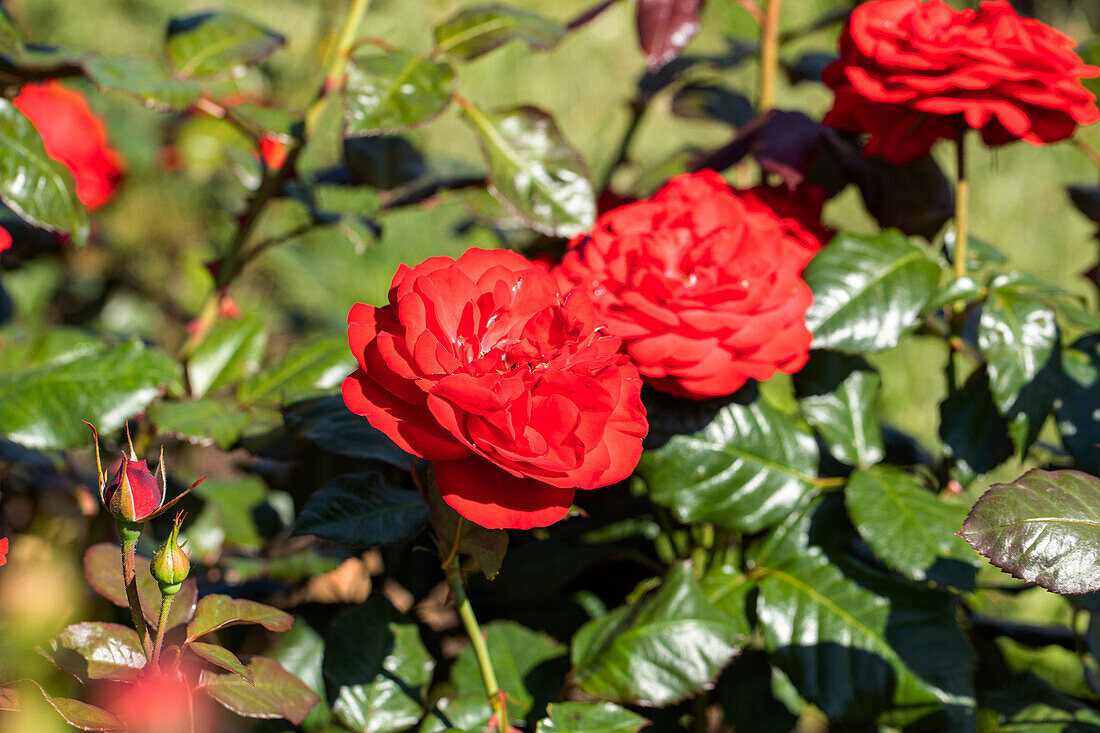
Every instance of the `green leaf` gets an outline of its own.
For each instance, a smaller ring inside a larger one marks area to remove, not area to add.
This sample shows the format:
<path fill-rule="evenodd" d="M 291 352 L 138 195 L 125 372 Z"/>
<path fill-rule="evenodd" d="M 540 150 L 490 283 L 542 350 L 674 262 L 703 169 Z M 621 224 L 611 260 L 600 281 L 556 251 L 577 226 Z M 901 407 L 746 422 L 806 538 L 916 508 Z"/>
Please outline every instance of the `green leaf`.
<path fill-rule="evenodd" d="M 322 668 L 325 647 L 323 638 L 305 621 L 299 617 L 289 632 L 280 635 L 269 653 L 271 657 L 280 663 L 286 670 L 300 679 L 319 696 L 319 701 L 301 725 L 308 731 L 323 729 L 331 723 L 332 717 L 331 710 L 325 698 L 325 689 Z"/>
<path fill-rule="evenodd" d="M 1100 498 L 1100 480 L 1078 471 L 1065 470 L 1049 472 L 1034 468 L 1012 483 L 994 485 L 975 504 L 959 534 L 995 565 L 1017 577 L 1061 594 L 1087 593 L 1100 589 Z"/>
<path fill-rule="evenodd" d="M 465 117 L 473 126 L 488 164 L 490 189 L 493 195 L 537 232 L 554 237 L 571 237 L 588 229 L 594 223 L 596 212 L 595 195 L 586 165 L 578 153 L 567 143 L 549 114 L 535 107 L 523 106 L 486 113 L 469 103 L 464 105 Z"/>
<path fill-rule="evenodd" d="M 77 197 L 74 179 L 68 169 L 47 154 L 40 135 L 34 126 L 9 100 L 0 99 L 0 199 L 16 214 L 33 225 L 70 236 L 75 244 L 80 246 L 86 243 L 90 234 L 90 223 L 87 210 Z"/>
<path fill-rule="evenodd" d="M 200 675 L 198 689 L 203 691 L 226 708 L 240 716 L 255 718 L 283 718 L 298 726 L 303 721 L 319 699 L 302 681 L 288 672 L 276 661 L 263 657 L 253 657 L 248 666 L 253 678 L 252 685 L 235 673 L 221 674 L 203 670 Z"/>
<path fill-rule="evenodd" d="M 722 564 L 708 568 L 700 580 L 700 585 L 706 598 L 712 606 L 726 614 L 737 626 L 743 634 L 748 634 L 751 628 L 748 616 L 747 604 L 751 593 L 757 585 L 744 573 L 731 564 Z"/>
<path fill-rule="evenodd" d="M 129 56 L 111 56 L 95 55 L 84 62 L 85 71 L 94 83 L 105 91 L 118 91 L 134 96 L 150 107 L 170 111 L 183 111 L 190 107 L 202 94 L 202 87 L 197 82 L 175 78 L 161 65 L 151 60 Z"/>
<path fill-rule="evenodd" d="M 607 701 L 662 706 L 684 699 L 712 682 L 738 651 L 744 638 L 739 627 L 727 615 L 711 606 L 693 575 L 690 563 L 678 563 L 671 568 L 657 592 L 645 601 L 620 607 L 583 625 L 574 638 L 571 651 L 574 683 L 586 693 Z"/>
<path fill-rule="evenodd" d="M 797 718 L 780 700 L 773 690 L 775 675 L 783 675 L 770 664 L 767 654 L 760 650 L 750 650 L 735 659 L 719 680 L 716 690 L 716 696 L 721 703 L 725 714 L 725 722 L 733 725 L 735 730 L 753 733 L 771 731 L 792 731 L 796 729 Z"/>
<path fill-rule="evenodd" d="M 454 69 L 447 62 L 403 51 L 393 51 L 388 53 L 354 57 L 350 60 L 345 91 L 345 134 L 350 135 L 383 134 L 399 132 L 424 123 L 440 114 L 451 100 L 455 83 Z"/>
<path fill-rule="evenodd" d="M 78 700 L 51 696 L 36 681 L 25 679 L 19 682 L 33 685 L 66 723 L 80 730 L 89 731 L 108 731 L 125 730 L 126 726 L 108 711 Z M 10 710 L 19 711 L 21 707 L 18 693 L 10 688 L 0 688 L 0 710 Z"/>
<path fill-rule="evenodd" d="M 250 624 L 260 625 L 273 632 L 286 632 L 292 627 L 294 616 L 271 606 L 244 599 L 236 599 L 220 594 L 211 594 L 203 597 L 198 603 L 194 617 L 187 627 L 187 643 L 219 629 L 235 625 Z"/>
<path fill-rule="evenodd" d="M 492 714 L 483 689 L 477 694 L 446 695 L 438 699 L 429 711 L 419 729 L 419 733 L 450 733 L 472 731 L 487 731 Z"/>
<path fill-rule="evenodd" d="M 359 547 L 367 547 L 394 543 L 412 538 L 429 519 L 429 508 L 418 491 L 395 488 L 379 472 L 339 475 L 311 496 L 302 510 L 295 525 L 293 534 L 311 534 L 333 542 Z"/>
<path fill-rule="evenodd" d="M 722 527 L 747 532 L 757 532 L 774 524 L 787 513 L 812 486 L 819 456 L 813 437 L 798 424 L 794 418 L 777 410 L 764 400 L 759 398 L 747 406 L 732 401 L 714 411 L 715 401 L 688 404 L 681 401 L 681 411 L 714 416 L 693 434 L 671 436 L 661 447 L 644 451 L 637 473 L 645 481 L 652 501 L 671 510 L 683 522 L 712 522 Z M 665 438 L 663 426 L 651 420 L 650 441 Z"/>
<path fill-rule="evenodd" d="M 250 684 L 254 683 L 252 670 L 247 667 L 229 650 L 217 645 L 203 642 L 194 641 L 190 643 L 189 648 L 192 652 L 208 662 L 237 675 Z"/>
<path fill-rule="evenodd" d="M 613 703 L 605 702 L 589 703 L 563 702 L 549 705 L 547 709 L 548 717 L 538 722 L 536 733 L 636 733 L 649 723 L 646 719 Z"/>
<path fill-rule="evenodd" d="M 1071 347 L 1062 352 L 1061 375 L 1059 389 L 1060 397 L 1056 415 L 1063 444 L 1083 470 L 1100 475 L 1100 413 L 1095 409 L 1100 403 L 1100 336 L 1090 335 L 1077 340 Z"/>
<path fill-rule="evenodd" d="M 674 114 L 681 117 L 692 119 L 714 120 L 736 127 L 743 125 L 752 119 L 755 115 L 752 103 L 743 95 L 733 90 L 717 84 L 702 82 L 693 82 L 685 85 L 677 90 L 672 100 L 671 109 Z"/>
<path fill-rule="evenodd" d="M 423 699 L 435 662 L 421 642 L 416 625 L 399 619 L 389 602 L 376 595 L 365 603 L 348 610 L 335 619 L 327 631 L 323 670 L 335 717 L 348 728 L 366 733 L 396 733 L 416 724 L 423 714 Z"/>
<path fill-rule="evenodd" d="M 244 404 L 267 402 L 287 403 L 336 387 L 354 368 L 354 360 L 344 337 L 323 339 L 304 344 L 292 350 L 281 359 L 242 383 L 239 388 L 238 399 Z"/>
<path fill-rule="evenodd" d="M 807 365 L 795 375 L 794 382 L 803 414 L 809 424 L 817 430 L 831 453 L 837 460 L 852 466 L 866 467 L 882 461 L 885 452 L 881 428 L 875 410 L 881 388 L 881 377 L 871 366 L 861 359 L 827 351 L 813 351 Z"/>
<path fill-rule="evenodd" d="M 259 368 L 266 347 L 267 335 L 259 319 L 249 317 L 237 320 L 221 319 L 196 349 L 187 364 L 187 373 L 191 394 L 200 398 L 210 391 L 227 387 L 255 373 Z"/>
<path fill-rule="evenodd" d="M 845 492 L 845 503 L 852 521 L 860 535 L 880 560 L 913 580 L 938 579 L 953 566 L 963 564 L 964 578 L 977 559 L 968 546 L 955 535 L 967 515 L 965 507 L 948 503 L 926 489 L 911 475 L 898 468 L 886 466 L 877 466 L 871 469 L 852 473 Z"/>
<path fill-rule="evenodd" d="M 286 424 L 294 433 L 311 441 L 327 451 L 351 457 L 379 461 L 404 469 L 409 469 L 418 459 L 399 448 L 383 433 L 372 426 L 365 418 L 350 411 L 340 395 L 331 395 L 302 401 L 287 406 L 283 412 Z"/>
<path fill-rule="evenodd" d="M 1026 673 L 1009 679 L 1006 686 L 983 695 L 982 707 L 995 712 L 1000 726 L 995 730 L 1010 731 L 1025 731 L 1029 733 L 1095 733 L 1100 730 L 1100 716 L 1095 709 L 1075 698 L 1056 689 L 1032 673 Z"/>
<path fill-rule="evenodd" d="M 508 533 L 504 530 L 487 529 L 465 520 L 443 500 L 438 490 L 432 489 L 427 496 L 430 513 L 430 520 L 441 557 L 448 557 L 456 540 L 458 544 L 457 554 L 471 557 L 487 579 L 493 579 L 500 570 L 508 544 Z"/>
<path fill-rule="evenodd" d="M 913 330 L 919 323 L 919 315 L 937 291 L 941 270 L 922 250 L 897 231 L 889 230 L 873 238 L 841 233 L 815 256 L 802 275 L 814 294 L 814 302 L 807 314 L 807 325 L 814 336 L 813 348 L 855 352 L 881 351 L 897 345 L 903 335 Z"/>
<path fill-rule="evenodd" d="M 512 723 L 521 724 L 530 712 L 543 710 L 548 702 L 556 697 L 561 688 L 561 680 L 568 668 L 565 646 L 546 634 L 533 631 L 511 621 L 494 621 L 482 627 L 492 664 L 500 688 L 506 695 L 508 712 Z M 452 668 L 451 677 L 460 693 L 484 695 L 484 685 L 472 647 L 467 647 L 459 653 Z M 556 661 L 562 662 L 559 670 Z"/>
<path fill-rule="evenodd" d="M 171 19 L 167 33 L 166 50 L 169 63 L 180 77 L 198 77 L 230 73 L 243 67 L 256 65 L 286 43 L 284 37 L 234 12 L 222 11 Z"/>
<path fill-rule="evenodd" d="M 20 55 L 24 49 L 22 35 L 18 27 L 5 9 L 0 8 L 0 53 L 11 55 Z"/>
<path fill-rule="evenodd" d="M 207 480 L 195 488 L 194 495 L 204 500 L 205 504 L 200 514 L 187 530 L 187 537 L 192 540 L 196 551 L 203 553 L 210 552 L 215 554 L 221 549 L 207 547 L 195 535 L 213 526 L 219 535 L 219 546 L 224 544 L 256 550 L 263 545 L 264 538 L 261 532 L 260 520 L 265 515 L 272 519 L 272 494 L 262 480 L 254 476 L 236 478 Z"/>
<path fill-rule="evenodd" d="M 204 398 L 199 400 L 159 401 L 152 405 L 147 412 L 148 417 L 156 426 L 158 433 L 176 436 L 194 443 L 205 444 L 214 443 L 224 450 L 232 447 L 246 428 L 253 422 L 249 412 L 241 410 L 235 403 L 219 398 Z"/>
<path fill-rule="evenodd" d="M 513 40 L 520 40 L 533 48 L 545 50 L 553 47 L 564 37 L 566 30 L 562 24 L 527 11 L 497 4 L 462 10 L 450 19 L 435 28 L 436 52 L 449 54 L 465 61 L 471 60 L 491 51 Z"/>
<path fill-rule="evenodd" d="M 90 680 L 134 680 L 146 665 L 146 658 L 136 631 L 130 627 L 112 623 L 85 622 L 70 625 L 49 641 L 43 652 L 59 669 L 71 673 L 83 682 Z"/>
<path fill-rule="evenodd" d="M 967 484 L 977 476 L 988 472 L 1012 456 L 1013 444 L 1008 431 L 1008 424 L 996 409 L 986 373 L 979 369 L 970 375 L 962 386 L 940 404 L 940 434 L 946 456 L 953 458 L 960 480 Z"/>
<path fill-rule="evenodd" d="M 121 548 L 113 543 L 98 543 L 88 548 L 83 557 L 83 568 L 86 581 L 94 591 L 120 608 L 128 608 L 127 596 L 122 578 Z M 137 554 L 135 558 L 138 589 L 144 618 L 151 627 L 157 627 L 161 597 L 159 585 L 150 572 L 150 558 Z M 194 617 L 198 595 L 197 582 L 192 578 L 185 581 L 176 596 L 168 617 L 167 628 L 172 629 L 188 622 Z"/>

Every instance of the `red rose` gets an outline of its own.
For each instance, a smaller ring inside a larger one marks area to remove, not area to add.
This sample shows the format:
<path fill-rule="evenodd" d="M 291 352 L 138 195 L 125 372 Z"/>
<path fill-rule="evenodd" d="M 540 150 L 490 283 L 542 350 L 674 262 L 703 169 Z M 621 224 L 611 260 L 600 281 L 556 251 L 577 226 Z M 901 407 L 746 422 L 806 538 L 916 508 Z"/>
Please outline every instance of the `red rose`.
<path fill-rule="evenodd" d="M 8 538 L 0 538 L 0 566 L 6 565 L 6 555 L 8 551 L 9 546 L 9 542 Z"/>
<path fill-rule="evenodd" d="M 1038 145 L 1065 139 L 1080 125 L 1091 124 L 1100 117 L 1093 94 L 1082 86 L 1079 79 L 1098 76 L 1100 69 L 1084 63 L 1073 50 L 1074 41 L 1040 21 L 1019 17 L 1006 0 L 984 1 L 977 10 L 956 11 L 941 0 L 875 0 L 857 6 L 840 41 L 840 59 L 826 69 L 823 79 L 836 93 L 834 104 L 824 121 L 828 126 L 870 134 L 865 151 L 896 163 L 910 162 L 927 154 L 936 139 L 958 139 L 962 125 L 980 130 L 986 145 L 1001 145 L 1019 139 Z"/>
<path fill-rule="evenodd" d="M 573 239 L 558 272 L 588 290 L 612 333 L 621 337 L 627 352 L 653 387 L 682 397 L 700 399 L 733 393 L 749 379 L 767 380 L 778 371 L 793 373 L 805 365 L 811 340 L 804 318 L 813 298 L 800 273 L 817 249 L 786 233 L 784 221 L 764 206 L 757 210 L 733 193 L 719 174 L 709 170 L 674 178 L 651 199 L 622 207 L 599 217 L 591 232 Z"/>
<path fill-rule="evenodd" d="M 0 253 L 1 253 L 11 247 L 12 243 L 12 239 L 10 233 L 4 228 L 0 227 Z"/>
<path fill-rule="evenodd" d="M 108 147 L 106 130 L 102 123 L 90 109 L 80 93 L 63 87 L 53 80 L 40 84 L 27 84 L 13 101 L 14 105 L 31 121 L 42 137 L 47 154 L 70 169 L 75 179 L 77 197 L 90 209 L 98 208 L 110 199 L 122 175 L 122 160 L 120 155 Z"/>
<path fill-rule="evenodd" d="M 822 211 L 827 198 L 825 190 L 815 184 L 801 183 L 793 190 L 782 184 L 774 186 L 759 185 L 750 189 L 737 191 L 737 195 L 742 199 L 749 210 L 755 212 L 773 212 L 779 219 L 781 225 L 787 234 L 800 242 L 808 251 L 815 253 L 832 238 L 833 232 L 821 222 Z"/>
<path fill-rule="evenodd" d="M 404 450 L 435 462 L 435 479 L 445 501 L 465 518 L 487 528 L 528 528 L 550 525 L 567 515 L 575 489 L 594 489 L 629 477 L 641 454 L 641 440 L 649 428 L 640 399 L 641 382 L 637 371 L 619 351 L 620 339 L 603 332 L 602 322 L 585 293 L 562 287 L 552 274 L 511 251 L 472 249 L 457 259 L 436 256 L 412 268 L 402 265 L 395 274 L 386 308 L 355 304 L 349 315 L 349 343 L 361 367 L 343 382 L 343 397 L 350 410 L 365 417 Z"/>

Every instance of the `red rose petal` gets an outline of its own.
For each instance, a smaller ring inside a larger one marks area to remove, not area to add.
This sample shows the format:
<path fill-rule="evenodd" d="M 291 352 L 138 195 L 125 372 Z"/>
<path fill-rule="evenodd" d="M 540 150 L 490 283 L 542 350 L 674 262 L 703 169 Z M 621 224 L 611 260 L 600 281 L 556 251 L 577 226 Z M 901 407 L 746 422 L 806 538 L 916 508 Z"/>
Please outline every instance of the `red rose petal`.
<path fill-rule="evenodd" d="M 519 478 L 505 472 L 484 459 L 476 456 L 462 460 L 452 461 L 438 461 L 435 465 L 435 479 L 444 500 L 463 517 L 487 529 L 526 529 L 548 526 L 564 518 L 572 505 L 574 490 L 557 488 L 532 479 Z"/>

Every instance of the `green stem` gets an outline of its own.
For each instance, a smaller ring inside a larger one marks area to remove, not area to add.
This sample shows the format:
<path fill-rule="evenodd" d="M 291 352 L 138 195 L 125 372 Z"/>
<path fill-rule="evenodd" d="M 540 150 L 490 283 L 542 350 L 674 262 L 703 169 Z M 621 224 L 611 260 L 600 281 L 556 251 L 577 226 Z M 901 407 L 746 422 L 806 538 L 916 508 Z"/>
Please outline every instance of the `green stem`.
<path fill-rule="evenodd" d="M 162 592 L 162 596 L 155 642 L 153 648 L 152 664 L 154 668 L 158 665 L 164 638 L 167 627 L 168 618 L 175 594 Z"/>
<path fill-rule="evenodd" d="M 693 700 L 693 733 L 707 733 L 708 729 L 707 710 L 707 694 L 704 692 L 696 696 Z"/>
<path fill-rule="evenodd" d="M 955 226 L 956 232 L 954 258 L 954 271 L 957 278 L 964 278 L 967 273 L 967 259 L 969 216 L 969 183 L 966 172 L 965 147 L 965 127 L 960 131 L 956 146 L 956 165 L 957 177 L 955 211 Z"/>
<path fill-rule="evenodd" d="M 152 658 L 152 649 L 146 625 L 144 619 L 136 578 L 136 565 L 135 560 L 136 546 L 141 530 L 141 525 L 134 525 L 129 523 L 117 522 L 122 546 L 121 552 L 124 584 L 133 624 L 138 635 L 144 653 L 147 659 Z"/>
<path fill-rule="evenodd" d="M 760 57 L 760 96 L 758 108 L 758 114 L 763 114 L 774 107 L 776 92 L 776 82 L 778 69 L 779 21 L 781 0 L 768 0 L 763 21 Z"/>
<path fill-rule="evenodd" d="M 646 101 L 636 98 L 629 103 L 630 111 L 630 116 L 627 127 L 621 139 L 616 153 L 597 186 L 597 193 L 602 193 L 610 187 L 614 174 L 629 158 L 629 148 L 635 136 L 647 106 Z"/>
<path fill-rule="evenodd" d="M 456 609 L 469 638 L 477 660 L 490 705 L 496 718 L 499 733 L 507 733 L 509 726 L 505 704 L 498 685 L 485 640 L 463 585 L 459 561 L 457 557 L 444 567 L 450 590 L 455 599 Z"/>

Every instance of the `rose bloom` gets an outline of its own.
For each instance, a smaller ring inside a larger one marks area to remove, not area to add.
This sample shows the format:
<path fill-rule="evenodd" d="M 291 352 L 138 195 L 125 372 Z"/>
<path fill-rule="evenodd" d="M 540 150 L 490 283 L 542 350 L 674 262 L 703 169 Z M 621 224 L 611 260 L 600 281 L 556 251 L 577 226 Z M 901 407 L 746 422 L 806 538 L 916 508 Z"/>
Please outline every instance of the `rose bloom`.
<path fill-rule="evenodd" d="M 8 249 L 12 246 L 12 238 L 9 232 L 1 226 L 0 229 L 0 253 Z"/>
<path fill-rule="evenodd" d="M 6 555 L 8 551 L 9 545 L 9 541 L 7 537 L 3 538 L 0 538 L 0 566 L 6 565 Z"/>
<path fill-rule="evenodd" d="M 811 338 L 804 319 L 813 298 L 800 273 L 820 246 L 816 239 L 795 237 L 787 231 L 795 222 L 782 218 L 758 200 L 748 201 L 734 194 L 719 174 L 709 170 L 674 178 L 651 199 L 624 206 L 600 216 L 590 233 L 573 239 L 558 272 L 589 291 L 610 332 L 622 338 L 625 349 L 652 387 L 681 397 L 701 399 L 734 393 L 749 379 L 767 380 L 778 371 L 793 373 L 806 364 Z"/>
<path fill-rule="evenodd" d="M 620 340 L 601 327 L 603 323 L 585 292 L 562 286 L 551 273 L 512 251 L 472 249 L 457 259 L 433 257 L 412 268 L 402 265 L 394 276 L 386 307 L 355 304 L 349 315 L 349 343 L 361 367 L 343 382 L 343 397 L 350 410 L 365 417 L 404 450 L 435 462 L 435 479 L 444 500 L 466 519 L 488 528 L 528 528 L 550 525 L 567 515 L 576 489 L 594 489 L 626 479 L 637 464 L 648 425 L 640 397 L 641 381 L 637 370 L 620 351 Z"/>
<path fill-rule="evenodd" d="M 1072 136 L 1076 126 L 1090 124 L 1100 118 L 1093 96 L 1079 80 L 1100 74 L 1100 69 L 1084 63 L 1073 50 L 1075 43 L 1062 33 L 1036 20 L 1019 17 L 1006 0 L 983 1 L 978 10 L 955 10 L 941 0 L 875 0 L 857 6 L 840 40 L 840 59 L 826 68 L 823 81 L 835 91 L 835 103 L 823 122 L 842 130 L 870 133 L 864 152 L 898 163 L 910 162 L 927 154 L 936 139 L 957 140 L 964 125 L 979 130 L 986 145 L 996 146 L 1022 139 L 1038 146 Z"/>
<path fill-rule="evenodd" d="M 53 81 L 25 85 L 12 102 L 32 123 L 41 135 L 47 154 L 70 169 L 75 179 L 77 197 L 90 209 L 99 208 L 110 199 L 122 175 L 122 157 L 108 146 L 106 129 L 98 117 L 93 113 L 80 93 L 66 88 Z"/>

